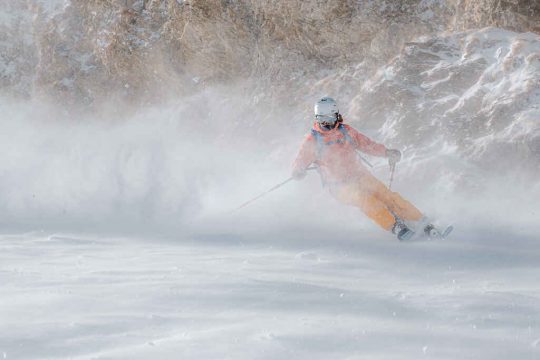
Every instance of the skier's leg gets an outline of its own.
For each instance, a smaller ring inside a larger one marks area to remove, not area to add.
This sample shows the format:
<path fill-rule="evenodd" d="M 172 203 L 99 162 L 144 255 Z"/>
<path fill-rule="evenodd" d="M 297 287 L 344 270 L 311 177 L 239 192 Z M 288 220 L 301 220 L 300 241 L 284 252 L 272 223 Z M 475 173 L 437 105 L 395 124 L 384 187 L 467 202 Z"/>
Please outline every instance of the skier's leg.
<path fill-rule="evenodd" d="M 388 209 L 383 202 L 374 196 L 370 194 L 366 194 L 363 200 L 358 205 L 366 215 L 370 218 L 380 226 L 386 230 L 391 232 L 396 222 L 396 220 L 394 216 Z"/>
<path fill-rule="evenodd" d="M 364 190 L 361 184 L 348 184 L 332 190 L 332 194 L 341 202 L 350 205 L 358 207 L 370 218 L 385 230 L 391 231 L 396 222 L 396 220 L 385 204 L 373 194 Z"/>
<path fill-rule="evenodd" d="M 365 180 L 366 188 L 369 188 L 372 193 L 387 206 L 394 215 L 401 220 L 408 222 L 415 222 L 416 224 L 412 226 L 417 229 L 423 229 L 423 233 L 429 237 L 434 238 L 447 236 L 452 231 L 453 227 L 448 227 L 447 230 L 441 232 L 432 225 L 424 215 L 411 203 L 402 197 L 399 193 L 390 191 L 385 185 L 376 178 L 373 177 Z M 403 240 L 404 238 L 398 234 L 398 239 Z M 412 224 L 405 224 L 406 228 Z"/>
<path fill-rule="evenodd" d="M 368 191 L 369 191 L 389 208 L 399 219 L 407 221 L 418 221 L 423 218 L 423 214 L 411 203 L 402 197 L 399 193 L 390 191 L 383 183 L 373 176 L 369 175 L 363 179 L 363 183 Z"/>

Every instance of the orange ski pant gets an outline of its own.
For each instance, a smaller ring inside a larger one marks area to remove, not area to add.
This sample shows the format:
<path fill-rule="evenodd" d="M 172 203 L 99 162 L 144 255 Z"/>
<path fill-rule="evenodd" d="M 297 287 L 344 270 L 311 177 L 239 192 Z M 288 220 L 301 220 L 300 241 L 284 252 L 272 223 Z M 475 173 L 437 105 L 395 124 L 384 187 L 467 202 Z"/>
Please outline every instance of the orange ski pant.
<path fill-rule="evenodd" d="M 399 194 L 390 190 L 380 181 L 371 174 L 367 174 L 356 182 L 348 183 L 333 188 L 331 192 L 340 202 L 350 205 L 358 207 L 369 217 L 384 229 L 391 231 L 396 221 L 395 216 L 402 220 L 409 221 L 418 221 L 424 216 L 417 208 Z"/>

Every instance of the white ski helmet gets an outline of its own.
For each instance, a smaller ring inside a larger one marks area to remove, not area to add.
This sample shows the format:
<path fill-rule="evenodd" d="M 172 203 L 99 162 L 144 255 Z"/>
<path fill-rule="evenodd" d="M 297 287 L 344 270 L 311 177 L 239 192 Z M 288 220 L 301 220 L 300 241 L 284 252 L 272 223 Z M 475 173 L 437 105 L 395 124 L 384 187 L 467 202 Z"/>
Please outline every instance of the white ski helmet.
<path fill-rule="evenodd" d="M 335 123 L 338 119 L 339 110 L 337 103 L 333 98 L 329 97 L 324 97 L 315 103 L 314 110 L 316 120 L 320 123 Z"/>

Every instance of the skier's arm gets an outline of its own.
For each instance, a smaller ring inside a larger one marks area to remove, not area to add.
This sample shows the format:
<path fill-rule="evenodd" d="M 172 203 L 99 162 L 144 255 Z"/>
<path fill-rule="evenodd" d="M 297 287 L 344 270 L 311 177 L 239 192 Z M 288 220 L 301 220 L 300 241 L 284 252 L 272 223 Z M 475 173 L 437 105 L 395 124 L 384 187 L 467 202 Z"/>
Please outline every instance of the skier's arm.
<path fill-rule="evenodd" d="M 301 179 L 305 176 L 307 168 L 316 160 L 316 147 L 315 140 L 311 134 L 308 134 L 304 140 L 295 161 L 294 162 L 292 168 L 292 176 L 296 179 Z"/>
<path fill-rule="evenodd" d="M 357 150 L 361 151 L 370 155 L 381 157 L 387 157 L 387 148 L 382 144 L 376 142 L 367 137 L 351 127 L 348 127 L 348 131 L 350 135 L 354 140 Z"/>

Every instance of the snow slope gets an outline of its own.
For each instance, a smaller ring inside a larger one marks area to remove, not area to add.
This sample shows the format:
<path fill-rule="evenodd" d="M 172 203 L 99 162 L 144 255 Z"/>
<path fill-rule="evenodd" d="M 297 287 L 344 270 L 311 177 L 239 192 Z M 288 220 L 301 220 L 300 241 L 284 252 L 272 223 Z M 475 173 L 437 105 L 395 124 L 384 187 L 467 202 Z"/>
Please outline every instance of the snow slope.
<path fill-rule="evenodd" d="M 203 234 L 167 239 L 148 237 L 144 239 L 103 237 L 43 232 L 0 236 L 0 315 L 0 354 L 6 359 L 324 359 L 491 359 L 536 360 L 540 355 L 540 287 L 538 283 L 540 248 L 535 237 L 516 237 L 514 233 L 456 233 L 454 239 L 441 243 L 396 244 L 383 238 L 379 232 L 358 232 L 345 229 L 339 232 L 317 231 L 306 238 L 306 232 L 288 232 L 250 237 Z M 500 240 L 490 243 L 478 241 L 482 237 Z"/>

